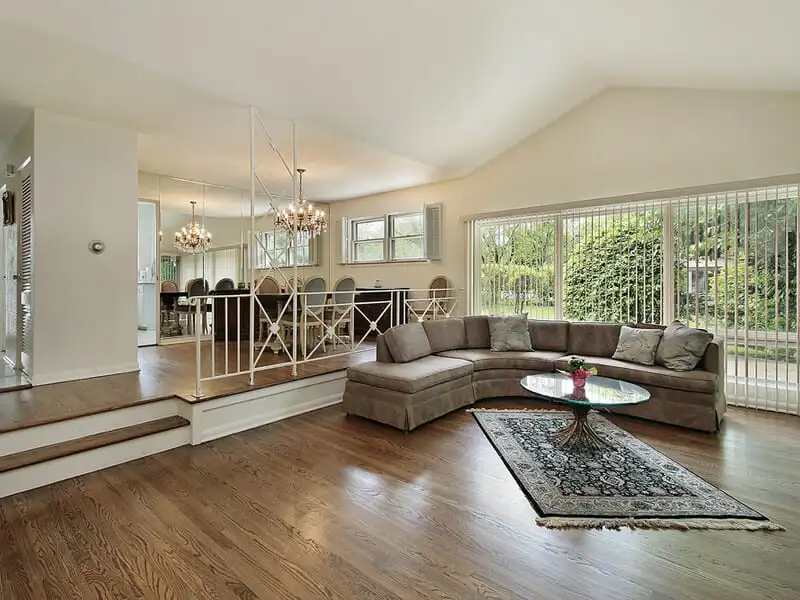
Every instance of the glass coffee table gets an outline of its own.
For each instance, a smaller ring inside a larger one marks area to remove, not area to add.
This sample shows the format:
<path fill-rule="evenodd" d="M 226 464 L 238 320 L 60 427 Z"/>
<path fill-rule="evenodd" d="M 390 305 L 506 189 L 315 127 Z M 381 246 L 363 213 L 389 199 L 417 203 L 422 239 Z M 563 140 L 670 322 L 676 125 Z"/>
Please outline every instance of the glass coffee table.
<path fill-rule="evenodd" d="M 632 383 L 606 377 L 596 376 L 587 379 L 584 388 L 575 388 L 571 379 L 560 373 L 544 373 L 523 377 L 520 386 L 541 398 L 554 402 L 568 405 L 574 416 L 574 420 L 564 428 L 557 432 L 557 440 L 560 447 L 567 449 L 578 447 L 587 447 L 593 449 L 600 449 L 608 447 L 608 443 L 595 432 L 588 420 L 587 416 L 591 409 L 599 410 L 607 408 L 640 404 L 650 400 L 650 393 L 642 387 Z"/>

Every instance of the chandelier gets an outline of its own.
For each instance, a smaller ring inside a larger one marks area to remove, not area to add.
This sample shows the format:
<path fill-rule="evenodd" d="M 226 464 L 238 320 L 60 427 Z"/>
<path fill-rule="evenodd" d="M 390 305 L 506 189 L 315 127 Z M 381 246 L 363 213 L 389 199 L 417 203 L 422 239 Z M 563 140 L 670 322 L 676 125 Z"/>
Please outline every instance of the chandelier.
<path fill-rule="evenodd" d="M 195 219 L 195 213 L 196 201 L 191 201 L 192 209 L 192 217 L 191 221 L 179 231 L 175 233 L 174 247 L 178 250 L 185 253 L 194 254 L 202 253 L 208 250 L 212 244 L 212 238 L 211 233 L 205 230 Z"/>
<path fill-rule="evenodd" d="M 275 224 L 276 228 L 291 234 L 302 233 L 314 236 L 327 230 L 327 220 L 324 211 L 315 208 L 303 198 L 303 175 L 306 169 L 298 168 L 299 180 L 299 193 L 290 206 L 278 212 L 275 217 Z"/>

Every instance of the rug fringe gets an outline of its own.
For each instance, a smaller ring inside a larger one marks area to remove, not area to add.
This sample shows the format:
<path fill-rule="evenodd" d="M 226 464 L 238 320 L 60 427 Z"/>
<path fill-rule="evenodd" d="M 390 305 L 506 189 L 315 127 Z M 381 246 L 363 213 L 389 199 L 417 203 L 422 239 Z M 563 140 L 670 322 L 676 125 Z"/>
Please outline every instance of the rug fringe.
<path fill-rule="evenodd" d="M 572 414 L 567 411 L 556 409 L 528 408 L 497 409 L 493 408 L 468 408 L 464 410 L 469 413 L 482 412 L 533 412 L 556 413 Z"/>
<path fill-rule="evenodd" d="M 570 518 L 558 517 L 548 517 L 546 518 L 537 518 L 537 524 L 551 529 L 567 529 L 571 528 L 592 529 L 606 529 L 619 530 L 627 527 L 631 529 L 666 529 L 687 531 L 692 530 L 735 530 L 758 531 L 785 531 L 785 528 L 772 522 L 743 519 L 637 519 Z"/>

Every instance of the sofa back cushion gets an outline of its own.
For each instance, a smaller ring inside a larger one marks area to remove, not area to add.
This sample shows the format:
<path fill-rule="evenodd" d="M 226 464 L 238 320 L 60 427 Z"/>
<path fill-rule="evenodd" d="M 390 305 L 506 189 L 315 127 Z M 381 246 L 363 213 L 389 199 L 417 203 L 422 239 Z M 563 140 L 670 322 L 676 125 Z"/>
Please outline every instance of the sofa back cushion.
<path fill-rule="evenodd" d="M 412 361 L 432 354 L 432 349 L 422 324 L 418 323 L 412 323 L 394 327 L 390 329 L 384 334 L 384 338 L 393 358 L 395 362 L 404 363 Z"/>
<path fill-rule="evenodd" d="M 543 320 L 529 320 L 528 325 L 532 346 L 534 350 L 542 350 L 568 352 L 569 329 L 570 323 L 567 321 Z"/>
<path fill-rule="evenodd" d="M 521 315 L 499 316 L 491 316 L 488 318 L 490 335 L 491 350 L 500 352 L 517 351 L 532 351 L 530 335 L 527 324 L 527 314 L 519 314 Z"/>
<path fill-rule="evenodd" d="M 661 365 L 669 369 L 677 371 L 692 371 L 703 358 L 709 345 L 713 339 L 713 335 L 707 331 L 686 326 L 679 321 L 675 321 L 665 329 L 655 357 L 656 364 Z"/>
<path fill-rule="evenodd" d="M 466 344 L 465 348 L 470 349 L 490 348 L 490 337 L 488 321 L 488 317 L 484 315 L 477 316 L 468 316 L 463 318 L 466 338 Z"/>
<path fill-rule="evenodd" d="M 569 326 L 569 334 L 568 353 L 585 356 L 610 357 L 615 353 L 618 342 L 622 324 L 591 322 L 571 322 Z"/>
<path fill-rule="evenodd" d="M 464 321 L 460 318 L 451 318 L 447 319 L 433 320 L 424 321 L 422 324 L 427 335 L 433 353 L 451 350 L 464 349 L 467 343 Z"/>

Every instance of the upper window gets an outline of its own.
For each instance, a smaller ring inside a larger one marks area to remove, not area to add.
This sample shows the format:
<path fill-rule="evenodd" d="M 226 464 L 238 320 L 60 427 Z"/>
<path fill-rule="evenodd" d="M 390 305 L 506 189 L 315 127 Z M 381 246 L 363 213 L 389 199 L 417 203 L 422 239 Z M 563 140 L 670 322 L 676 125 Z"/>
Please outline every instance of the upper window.
<path fill-rule="evenodd" d="M 381 217 L 360 219 L 352 221 L 350 257 L 352 262 L 373 262 L 419 260 L 424 259 L 424 230 L 422 213 L 409 213 Z"/>
<path fill-rule="evenodd" d="M 257 232 L 256 261 L 255 268 L 265 268 L 294 266 L 294 251 L 291 247 L 289 235 L 284 232 Z M 312 264 L 310 248 L 310 236 L 303 233 L 297 233 L 297 266 L 308 266 Z"/>

